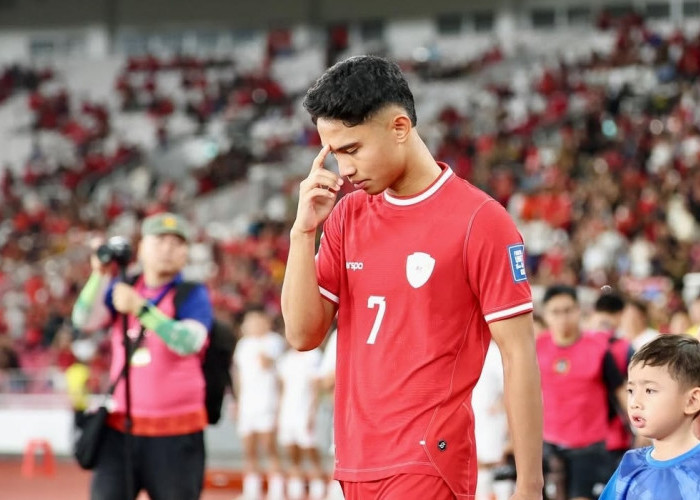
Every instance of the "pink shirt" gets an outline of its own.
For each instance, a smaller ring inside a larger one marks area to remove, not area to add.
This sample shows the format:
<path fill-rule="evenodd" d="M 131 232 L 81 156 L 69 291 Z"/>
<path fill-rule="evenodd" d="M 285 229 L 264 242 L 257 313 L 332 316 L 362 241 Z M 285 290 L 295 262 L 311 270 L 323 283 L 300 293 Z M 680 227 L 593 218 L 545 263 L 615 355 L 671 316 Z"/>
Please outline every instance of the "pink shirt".
<path fill-rule="evenodd" d="M 171 350 L 154 332 L 147 330 L 140 347 L 133 355 L 130 371 L 131 385 L 131 404 L 132 414 L 136 417 L 163 417 L 199 411 L 204 407 L 205 388 L 200 354 L 180 355 Z M 123 367 L 124 361 L 124 353 L 121 316 L 114 323 L 111 329 L 112 362 L 110 379 L 114 380 Z M 173 301 L 175 293 L 174 287 L 158 304 L 158 308 L 166 315 L 175 317 L 175 309 Z M 116 403 L 115 412 L 125 412 L 125 386 L 123 378 L 117 386 L 114 396 Z M 149 289 L 140 281 L 134 286 L 146 298 L 155 299 L 164 288 Z M 132 340 L 137 338 L 140 328 L 137 318 L 129 316 L 129 334 Z"/>
<path fill-rule="evenodd" d="M 605 441 L 608 429 L 607 391 L 603 374 L 603 361 L 607 348 L 607 342 L 601 340 L 598 333 L 592 334 L 584 333 L 574 344 L 564 347 L 557 346 L 553 341 L 551 335 L 548 331 L 537 338 L 537 353 L 541 374 L 544 411 L 544 441 L 568 448 L 579 448 Z"/>

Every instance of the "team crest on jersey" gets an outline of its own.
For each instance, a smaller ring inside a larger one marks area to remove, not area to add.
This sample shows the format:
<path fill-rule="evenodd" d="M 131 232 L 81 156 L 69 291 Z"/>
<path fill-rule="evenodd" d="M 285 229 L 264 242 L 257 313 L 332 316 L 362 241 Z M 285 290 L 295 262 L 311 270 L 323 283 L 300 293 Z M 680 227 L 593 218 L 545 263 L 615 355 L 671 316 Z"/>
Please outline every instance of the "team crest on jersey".
<path fill-rule="evenodd" d="M 435 259 L 426 253 L 420 252 L 415 252 L 407 257 L 406 264 L 406 274 L 409 284 L 414 288 L 418 288 L 424 285 L 430 277 L 434 269 L 435 263 Z"/>
<path fill-rule="evenodd" d="M 563 358 L 555 360 L 554 365 L 554 372 L 560 374 L 565 374 L 569 372 L 571 367 L 571 364 L 569 360 Z"/>

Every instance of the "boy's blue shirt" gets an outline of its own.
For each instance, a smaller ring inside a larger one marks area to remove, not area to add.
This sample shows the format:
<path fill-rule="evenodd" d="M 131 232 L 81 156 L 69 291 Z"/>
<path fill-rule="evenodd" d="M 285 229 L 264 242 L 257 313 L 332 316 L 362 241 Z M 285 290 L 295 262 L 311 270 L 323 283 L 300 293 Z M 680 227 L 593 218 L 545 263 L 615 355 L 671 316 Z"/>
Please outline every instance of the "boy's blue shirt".
<path fill-rule="evenodd" d="M 607 484 L 598 500 L 656 500 L 660 499 L 687 500 L 700 500 L 700 443 L 687 452 L 675 458 L 664 461 L 655 460 L 651 455 L 654 447 L 647 447 L 628 451 L 624 456 L 619 466 Z"/>

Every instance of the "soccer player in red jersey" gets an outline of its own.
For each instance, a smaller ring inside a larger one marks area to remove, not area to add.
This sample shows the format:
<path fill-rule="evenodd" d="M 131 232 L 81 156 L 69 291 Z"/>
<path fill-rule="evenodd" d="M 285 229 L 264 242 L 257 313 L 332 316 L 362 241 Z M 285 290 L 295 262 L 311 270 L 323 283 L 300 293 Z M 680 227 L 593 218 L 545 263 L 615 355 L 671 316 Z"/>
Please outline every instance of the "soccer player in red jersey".
<path fill-rule="evenodd" d="M 542 499 L 542 416 L 540 382 L 534 345 L 531 293 L 525 272 L 522 238 L 504 208 L 483 192 L 455 175 L 449 166 L 435 161 L 417 131 L 413 96 L 398 65 L 376 56 L 359 56 L 342 61 L 326 71 L 308 91 L 304 101 L 324 144 L 300 188 L 297 216 L 290 234 L 291 244 L 282 295 L 282 307 L 289 343 L 300 351 L 320 345 L 336 313 L 338 318 L 335 424 L 336 458 L 334 474 L 348 499 L 396 499 L 400 500 L 474 498 L 477 474 L 471 392 L 480 374 L 491 336 L 496 341 L 504 360 L 506 398 L 518 472 L 514 500 Z M 323 167 L 327 154 L 335 155 L 340 175 Z M 351 182 L 357 190 L 335 202 L 343 182 Z M 317 228 L 324 227 L 317 255 L 315 245 Z"/>

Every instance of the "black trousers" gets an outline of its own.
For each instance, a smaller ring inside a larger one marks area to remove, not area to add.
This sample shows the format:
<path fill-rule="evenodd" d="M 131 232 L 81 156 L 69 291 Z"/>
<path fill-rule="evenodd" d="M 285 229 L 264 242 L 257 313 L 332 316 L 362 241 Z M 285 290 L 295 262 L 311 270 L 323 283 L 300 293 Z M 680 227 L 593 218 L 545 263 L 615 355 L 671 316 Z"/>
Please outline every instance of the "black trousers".
<path fill-rule="evenodd" d="M 141 490 L 146 490 L 151 500 L 199 500 L 203 485 L 205 460 L 204 436 L 202 431 L 191 434 L 162 437 L 148 437 L 132 436 L 132 455 L 134 495 L 132 499 L 136 498 Z M 93 472 L 90 496 L 90 500 L 129 500 L 126 495 L 125 462 L 125 434 L 108 427 L 100 450 L 97 464 Z"/>

